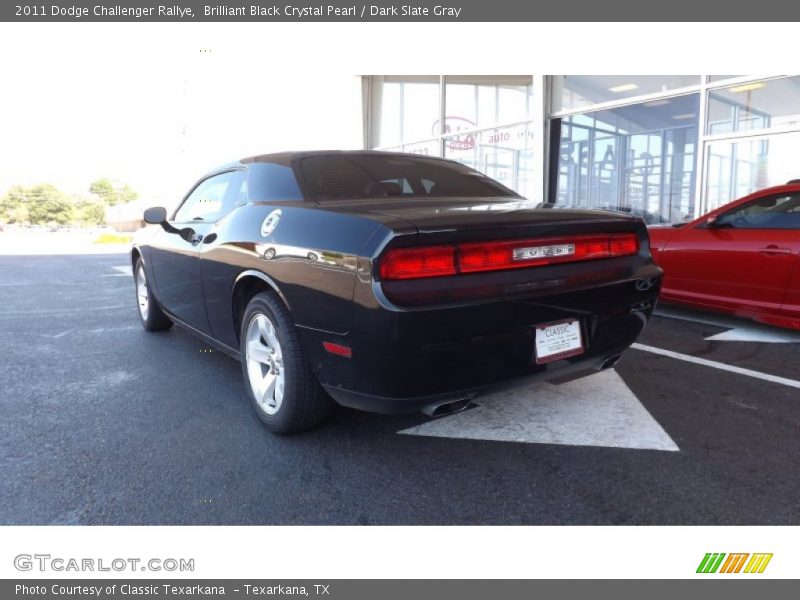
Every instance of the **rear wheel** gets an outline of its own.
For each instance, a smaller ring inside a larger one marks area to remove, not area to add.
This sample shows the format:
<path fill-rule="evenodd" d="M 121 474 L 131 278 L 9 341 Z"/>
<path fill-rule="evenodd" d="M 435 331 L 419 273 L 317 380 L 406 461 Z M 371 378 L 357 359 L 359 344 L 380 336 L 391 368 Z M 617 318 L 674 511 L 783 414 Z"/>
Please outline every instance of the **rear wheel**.
<path fill-rule="evenodd" d="M 161 331 L 169 329 L 173 324 L 171 320 L 164 314 L 153 295 L 146 277 L 144 266 L 142 260 L 138 258 L 134 271 L 134 279 L 138 309 L 140 320 L 145 330 L 150 331 Z"/>
<path fill-rule="evenodd" d="M 324 391 L 317 380 L 302 350 L 297 332 L 289 312 L 283 304 L 269 293 L 259 293 L 253 297 L 245 310 L 241 325 L 241 350 L 243 374 L 249 397 L 260 419 L 271 432 L 284 434 L 304 431 L 312 428 L 324 421 L 331 413 L 334 405 L 333 401 Z"/>

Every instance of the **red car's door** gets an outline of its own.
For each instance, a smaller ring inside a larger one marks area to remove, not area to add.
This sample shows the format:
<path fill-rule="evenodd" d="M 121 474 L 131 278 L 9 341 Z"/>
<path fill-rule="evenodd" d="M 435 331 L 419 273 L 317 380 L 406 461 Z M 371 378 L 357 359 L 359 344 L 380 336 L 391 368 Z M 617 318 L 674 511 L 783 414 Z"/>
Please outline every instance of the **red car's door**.
<path fill-rule="evenodd" d="M 783 304 L 789 280 L 796 265 L 800 248 L 800 194 L 795 192 L 762 196 L 736 206 L 720 214 L 710 223 L 701 222 L 686 226 L 674 234 L 659 254 L 659 262 L 665 271 L 664 294 L 698 303 L 746 312 L 779 313 Z"/>

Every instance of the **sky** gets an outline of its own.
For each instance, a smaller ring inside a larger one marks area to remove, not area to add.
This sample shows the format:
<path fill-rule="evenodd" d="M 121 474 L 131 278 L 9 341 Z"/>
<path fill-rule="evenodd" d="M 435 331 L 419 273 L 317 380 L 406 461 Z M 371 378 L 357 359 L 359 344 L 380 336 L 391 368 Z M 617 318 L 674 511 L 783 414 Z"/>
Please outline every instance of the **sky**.
<path fill-rule="evenodd" d="M 197 178 L 214 166 L 249 155 L 281 150 L 362 147 L 360 74 L 423 73 L 598 73 L 763 72 L 765 59 L 748 44 L 731 44 L 730 39 L 770 38 L 769 68 L 777 72 L 796 70 L 793 24 L 728 24 L 712 30 L 702 23 L 681 24 L 682 38 L 693 42 L 669 47 L 669 52 L 634 52 L 674 33 L 672 24 L 631 26 L 605 24 L 600 35 L 594 23 L 570 23 L 569 37 L 576 43 L 563 47 L 564 29 L 547 23 L 463 24 L 420 23 L 403 25 L 360 23 L 330 25 L 324 23 L 234 24 L 166 23 L 0 23 L 0 196 L 13 184 L 52 183 L 71 193 L 86 193 L 91 181 L 105 176 L 131 185 L 144 198 L 165 206 L 177 202 Z M 724 47 L 724 52 L 705 53 L 698 64 L 699 47 Z M 586 60 L 599 52 L 610 60 Z"/>
<path fill-rule="evenodd" d="M 289 69 L 275 60 L 275 46 L 255 38 L 241 39 L 232 32 L 207 36 L 207 29 L 142 27 L 138 29 L 99 27 L 91 23 L 59 29 L 57 38 L 30 34 L 44 29 L 8 28 L 0 38 L 0 196 L 13 184 L 51 183 L 70 193 L 87 194 L 90 182 L 103 176 L 128 184 L 144 198 L 169 206 L 180 199 L 196 179 L 215 166 L 251 155 L 283 150 L 357 148 L 362 146 L 361 88 L 358 74 L 320 70 L 311 73 Z"/>

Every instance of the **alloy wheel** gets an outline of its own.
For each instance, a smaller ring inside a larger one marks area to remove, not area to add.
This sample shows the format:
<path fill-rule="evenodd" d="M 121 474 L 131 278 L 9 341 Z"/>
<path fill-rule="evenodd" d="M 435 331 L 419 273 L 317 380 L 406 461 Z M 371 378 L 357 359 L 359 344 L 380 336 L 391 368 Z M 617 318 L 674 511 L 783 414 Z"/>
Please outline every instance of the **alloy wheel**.
<path fill-rule="evenodd" d="M 282 403 L 284 391 L 284 368 L 282 351 L 273 322 L 264 314 L 258 313 L 253 316 L 248 325 L 246 333 L 245 348 L 246 367 L 250 385 L 258 405 L 266 414 L 272 415 L 277 413 Z"/>
<path fill-rule="evenodd" d="M 141 317 L 145 321 L 147 320 L 149 311 L 149 297 L 146 279 L 143 267 L 140 264 L 136 274 L 136 289 L 138 301 L 138 306 Z"/>

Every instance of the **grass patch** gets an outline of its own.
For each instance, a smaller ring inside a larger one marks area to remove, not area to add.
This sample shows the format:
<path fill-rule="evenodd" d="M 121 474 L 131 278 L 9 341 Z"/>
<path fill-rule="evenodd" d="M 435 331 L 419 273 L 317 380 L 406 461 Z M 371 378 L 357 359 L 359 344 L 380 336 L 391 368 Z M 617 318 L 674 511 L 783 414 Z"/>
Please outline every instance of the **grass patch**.
<path fill-rule="evenodd" d="M 96 239 L 94 241 L 95 244 L 130 244 L 132 240 L 132 236 L 127 234 L 113 233 L 103 233 Z"/>

